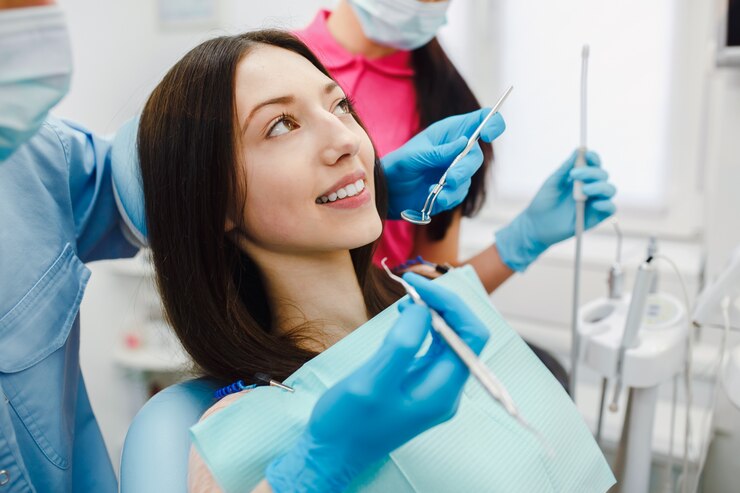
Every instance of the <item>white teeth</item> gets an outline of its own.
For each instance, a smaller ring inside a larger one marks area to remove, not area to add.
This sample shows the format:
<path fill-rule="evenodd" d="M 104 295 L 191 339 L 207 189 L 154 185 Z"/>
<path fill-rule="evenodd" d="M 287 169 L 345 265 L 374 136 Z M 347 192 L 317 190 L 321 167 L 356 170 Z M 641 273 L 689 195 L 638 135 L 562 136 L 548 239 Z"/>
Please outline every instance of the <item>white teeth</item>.
<path fill-rule="evenodd" d="M 319 197 L 315 202 L 321 204 L 323 203 L 332 202 L 357 195 L 366 188 L 364 180 L 360 179 L 355 182 L 337 190 L 326 196 Z"/>

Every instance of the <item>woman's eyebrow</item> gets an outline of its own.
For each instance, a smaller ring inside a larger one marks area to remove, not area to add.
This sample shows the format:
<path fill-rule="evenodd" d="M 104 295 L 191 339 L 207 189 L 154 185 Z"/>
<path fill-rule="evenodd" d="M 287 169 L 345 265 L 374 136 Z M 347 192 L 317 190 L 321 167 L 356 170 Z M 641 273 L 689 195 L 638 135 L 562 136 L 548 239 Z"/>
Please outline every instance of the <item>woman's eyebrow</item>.
<path fill-rule="evenodd" d="M 331 82 L 325 85 L 324 89 L 324 93 L 327 94 L 331 93 L 331 92 L 336 88 L 340 86 L 334 81 Z"/>
<path fill-rule="evenodd" d="M 291 95 L 289 96 L 282 96 L 269 99 L 262 102 L 258 104 L 253 108 L 245 119 L 242 127 L 241 131 L 243 134 L 247 127 L 249 122 L 257 111 L 261 109 L 266 106 L 276 104 L 290 104 L 295 101 L 295 97 Z"/>
<path fill-rule="evenodd" d="M 242 134 L 247 128 L 247 126 L 254 115 L 256 113 L 263 108 L 272 104 L 290 104 L 295 101 L 295 96 L 277 96 L 279 97 L 269 99 L 260 103 L 252 109 L 244 120 L 244 124 L 242 126 Z"/>

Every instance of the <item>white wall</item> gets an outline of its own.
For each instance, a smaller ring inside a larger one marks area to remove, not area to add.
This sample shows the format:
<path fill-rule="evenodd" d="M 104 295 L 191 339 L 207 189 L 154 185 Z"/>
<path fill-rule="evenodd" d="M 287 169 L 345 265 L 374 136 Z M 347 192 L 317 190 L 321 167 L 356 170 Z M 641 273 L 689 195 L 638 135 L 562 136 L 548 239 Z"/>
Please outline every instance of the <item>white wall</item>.
<path fill-rule="evenodd" d="M 60 5 L 66 10 L 73 46 L 75 66 L 71 91 L 57 108 L 56 113 L 76 120 L 103 134 L 113 133 L 121 124 L 140 110 L 147 96 L 162 76 L 181 56 L 198 43 L 214 36 L 259 27 L 277 27 L 292 28 L 301 27 L 310 21 L 318 8 L 332 6 L 334 0 L 273 0 L 266 2 L 231 0 L 214 0 L 218 13 L 217 20 L 209 27 L 161 27 L 156 0 L 98 0 L 93 2 L 86 0 L 59 0 Z"/>

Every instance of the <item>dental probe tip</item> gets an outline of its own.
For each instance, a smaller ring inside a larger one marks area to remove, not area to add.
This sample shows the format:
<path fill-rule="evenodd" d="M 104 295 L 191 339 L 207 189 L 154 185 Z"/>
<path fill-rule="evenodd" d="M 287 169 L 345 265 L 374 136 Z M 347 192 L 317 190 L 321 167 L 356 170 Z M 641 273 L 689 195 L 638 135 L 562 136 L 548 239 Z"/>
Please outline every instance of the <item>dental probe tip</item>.
<path fill-rule="evenodd" d="M 294 392 L 294 389 L 289 386 L 283 384 L 273 379 L 268 375 L 264 373 L 257 373 L 253 376 L 256 381 L 269 386 L 277 387 L 289 392 Z"/>
<path fill-rule="evenodd" d="M 590 49 L 588 44 L 584 44 L 582 50 L 582 57 L 584 58 L 588 58 Z"/>
<path fill-rule="evenodd" d="M 273 380 L 271 380 L 269 385 L 274 386 L 280 388 L 289 392 L 294 392 L 294 389 L 290 387 Z"/>

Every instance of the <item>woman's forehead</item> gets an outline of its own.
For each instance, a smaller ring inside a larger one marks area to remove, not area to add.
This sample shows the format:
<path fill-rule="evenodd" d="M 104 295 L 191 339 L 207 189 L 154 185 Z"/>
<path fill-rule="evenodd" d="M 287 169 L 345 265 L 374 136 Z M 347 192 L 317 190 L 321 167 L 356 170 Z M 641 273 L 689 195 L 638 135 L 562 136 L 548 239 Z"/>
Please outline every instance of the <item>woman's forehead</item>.
<path fill-rule="evenodd" d="M 324 74 L 307 59 L 300 55 L 287 49 L 266 45 L 262 45 L 253 49 L 238 63 L 236 80 L 237 92 L 240 88 L 248 91 L 248 99 L 254 101 L 268 98 L 281 96 L 284 91 L 294 92 L 298 90 L 309 90 L 314 87 L 322 87 L 332 80 Z"/>

